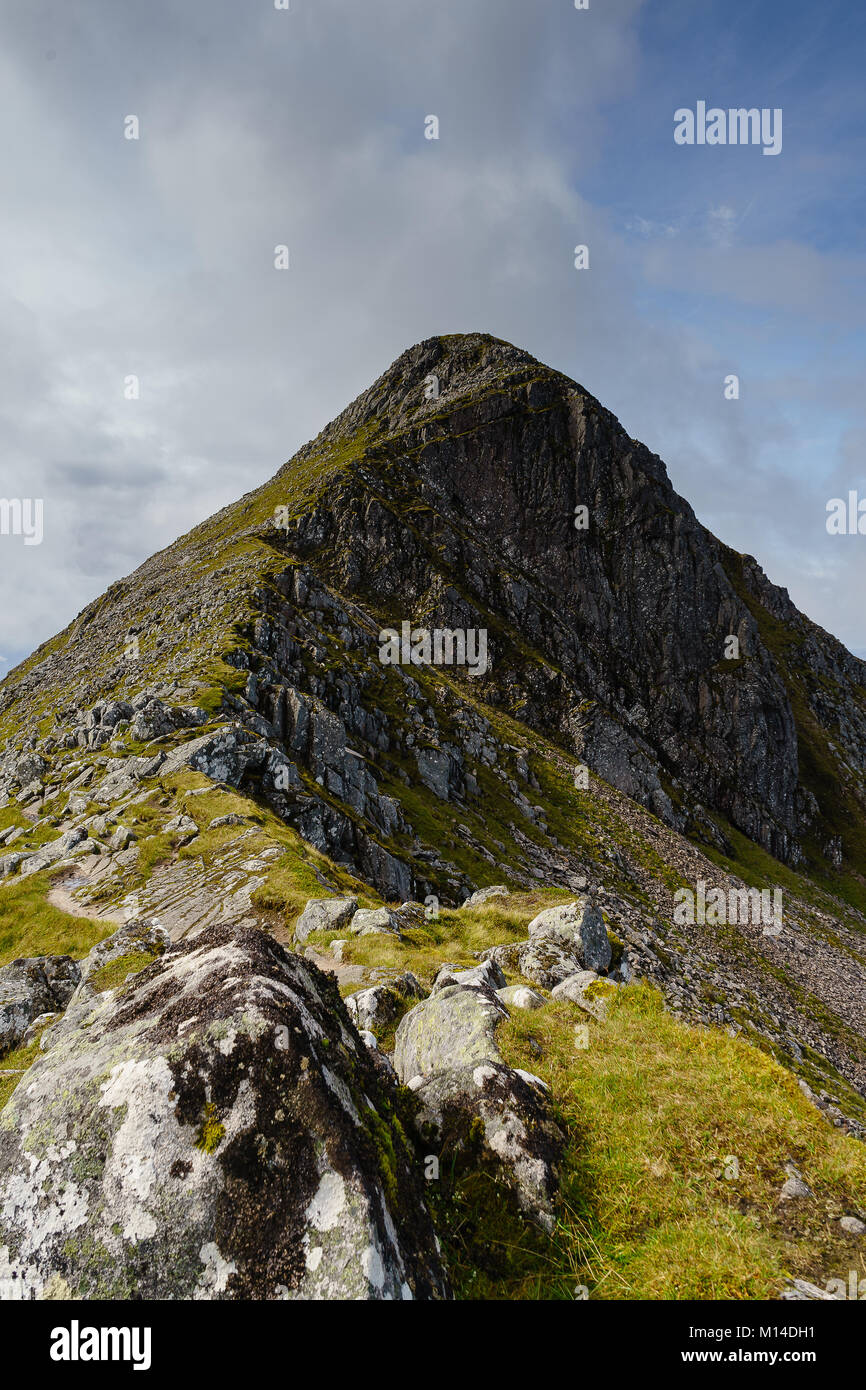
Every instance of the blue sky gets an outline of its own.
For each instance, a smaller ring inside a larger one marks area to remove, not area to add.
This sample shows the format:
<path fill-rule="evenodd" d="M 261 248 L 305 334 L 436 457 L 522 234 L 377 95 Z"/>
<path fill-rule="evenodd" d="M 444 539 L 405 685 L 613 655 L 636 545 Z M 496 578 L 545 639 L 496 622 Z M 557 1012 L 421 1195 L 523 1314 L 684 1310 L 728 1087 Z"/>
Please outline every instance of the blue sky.
<path fill-rule="evenodd" d="M 866 655 L 866 536 L 828 537 L 826 500 L 866 486 L 864 205 L 866 6 L 798 0 L 593 0 L 585 13 L 564 0 L 295 0 L 288 15 L 262 0 L 214 0 L 206 6 L 93 0 L 85 7 L 0 0 L 0 353 L 0 495 L 44 497 L 45 541 L 37 548 L 0 536 L 0 673 L 61 627 L 106 586 L 201 519 L 265 479 L 409 345 L 434 333 L 481 330 L 509 339 L 581 381 L 666 461 L 673 482 L 708 526 L 735 548 L 752 553 L 810 616 Z M 783 150 L 774 158 L 753 147 L 682 147 L 673 143 L 674 110 L 697 103 L 783 108 Z M 293 269 L 280 277 L 272 268 L 274 244 L 289 243 Z M 123 140 L 125 114 L 140 115 L 141 140 Z M 574 271 L 572 247 L 590 245 L 590 270 Z M 141 400 L 123 399 L 126 374 L 140 375 Z M 440 141 L 424 141 L 424 116 L 440 116 Z M 727 373 L 740 375 L 740 400 L 723 399 Z"/>

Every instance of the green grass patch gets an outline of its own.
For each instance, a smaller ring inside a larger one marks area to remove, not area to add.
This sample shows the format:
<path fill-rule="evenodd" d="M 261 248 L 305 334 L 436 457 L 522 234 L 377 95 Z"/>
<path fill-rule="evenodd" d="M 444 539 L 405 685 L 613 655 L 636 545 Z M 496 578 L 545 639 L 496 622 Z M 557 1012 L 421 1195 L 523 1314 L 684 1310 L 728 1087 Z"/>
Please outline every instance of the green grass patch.
<path fill-rule="evenodd" d="M 832 1129 L 800 1092 L 794 1077 L 769 1057 L 725 1032 L 686 1027 L 664 1011 L 660 994 L 645 984 L 618 990 L 604 1023 L 595 1022 L 562 1000 L 530 1014 L 515 1013 L 498 1035 L 506 1059 L 541 1076 L 551 1086 L 558 1114 L 568 1133 L 557 1228 L 550 1242 L 530 1241 L 533 1256 L 512 1269 L 504 1260 L 501 1274 L 484 1295 L 508 1298 L 573 1298 L 576 1286 L 585 1285 L 594 1299 L 758 1299 L 775 1297 L 788 1274 L 823 1281 L 845 1276 L 850 1266 L 865 1272 L 864 1257 L 839 1230 L 837 1216 L 866 1209 L 866 1147 Z M 777 1201 L 788 1159 L 797 1163 L 816 1198 L 793 1206 Z M 589 1026 L 589 1048 L 577 1046 L 575 1025 Z M 463 1284 L 462 1296 L 472 1296 L 472 1284 Z M 470 1249 L 462 1256 L 467 1269 L 472 1265 Z M 485 1241 L 495 1242 L 495 1234 L 485 1228 Z"/>
<path fill-rule="evenodd" d="M 59 909 L 47 900 L 50 884 L 47 874 L 40 873 L 21 880 L 12 880 L 0 890 L 0 967 L 19 957 L 36 957 L 46 955 L 69 955 L 77 959 L 85 957 L 94 945 L 116 929 L 116 924 L 74 916 Z"/>

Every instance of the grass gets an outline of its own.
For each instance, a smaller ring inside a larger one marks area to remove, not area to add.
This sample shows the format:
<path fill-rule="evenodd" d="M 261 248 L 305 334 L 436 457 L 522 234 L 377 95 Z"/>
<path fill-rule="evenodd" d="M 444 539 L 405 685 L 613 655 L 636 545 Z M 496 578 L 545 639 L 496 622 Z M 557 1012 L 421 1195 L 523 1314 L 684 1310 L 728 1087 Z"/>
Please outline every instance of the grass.
<path fill-rule="evenodd" d="M 84 958 L 95 944 L 115 929 L 114 924 L 73 916 L 57 908 L 48 901 L 50 882 L 46 874 L 35 874 L 23 880 L 12 880 L 0 890 L 0 967 L 19 957 L 36 957 L 46 955 L 69 955 L 76 959 Z"/>
<path fill-rule="evenodd" d="M 0 1111 L 6 1105 L 26 1072 L 40 1054 L 38 1039 L 24 1047 L 15 1048 L 0 1059 Z"/>
<path fill-rule="evenodd" d="M 574 900 L 574 894 L 555 890 L 539 890 L 535 892 L 495 898 L 476 908 L 440 909 L 439 916 L 405 932 L 402 940 L 384 934 L 349 938 L 342 954 L 342 961 L 371 968 L 399 967 L 430 981 L 442 963 L 447 962 L 468 968 L 478 964 L 475 953 L 490 947 L 526 938 L 528 922 L 545 908 Z M 325 945 L 336 937 L 346 939 L 346 928 L 340 931 L 313 933 L 309 940 L 314 945 Z"/>
<path fill-rule="evenodd" d="M 460 1296 L 515 1299 L 573 1298 L 579 1285 L 601 1299 L 757 1299 L 774 1297 L 790 1273 L 822 1283 L 853 1268 L 866 1274 L 864 1255 L 839 1229 L 838 1216 L 866 1210 L 866 1148 L 830 1127 L 801 1094 L 793 1077 L 770 1058 L 723 1032 L 686 1027 L 664 1012 L 660 995 L 645 984 L 619 990 L 603 1024 L 592 1021 L 562 1000 L 530 1014 L 517 1013 L 499 1030 L 499 1043 L 508 1061 L 540 1075 L 552 1087 L 557 1113 L 568 1134 L 556 1231 L 549 1241 L 504 1206 L 497 1230 L 494 1204 L 477 1173 L 458 1185 L 448 1199 L 464 1220 L 439 1232 L 448 1249 Z M 794 1161 L 817 1196 L 805 1202 L 778 1204 L 788 1160 Z M 577 1047 L 574 1028 L 589 1023 L 590 1047 Z"/>

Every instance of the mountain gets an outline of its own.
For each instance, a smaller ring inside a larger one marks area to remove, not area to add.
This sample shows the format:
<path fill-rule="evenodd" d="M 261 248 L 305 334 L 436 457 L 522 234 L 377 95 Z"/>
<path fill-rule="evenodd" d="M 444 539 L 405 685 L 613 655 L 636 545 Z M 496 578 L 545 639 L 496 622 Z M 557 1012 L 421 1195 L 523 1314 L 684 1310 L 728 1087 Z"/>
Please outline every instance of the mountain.
<path fill-rule="evenodd" d="M 148 922 L 147 946 L 103 957 L 144 967 L 141 993 L 169 941 L 164 989 L 184 993 L 182 956 L 201 940 L 228 951 L 227 924 L 249 934 L 237 948 L 244 973 L 284 974 L 286 989 L 306 990 L 311 1013 L 337 1007 L 261 946 L 261 932 L 335 974 L 344 993 L 411 975 L 424 993 L 442 966 L 474 968 L 483 953 L 521 989 L 550 991 L 581 967 L 627 991 L 653 985 L 677 1020 L 721 1030 L 747 1071 L 756 1046 L 801 1078 L 796 1101 L 854 1141 L 866 1125 L 866 665 L 801 613 L 756 563 L 711 535 L 672 488 L 663 464 L 582 387 L 500 339 L 474 334 L 430 339 L 413 347 L 274 476 L 114 585 L 0 684 L 0 959 L 88 958 L 124 919 Z M 785 908 L 772 920 L 681 917 L 682 892 L 731 899 L 751 888 L 778 893 Z M 424 1258 L 410 1277 L 405 1250 L 387 1276 L 441 1297 L 447 1284 L 426 1239 Z M 428 1219 L 401 1156 L 406 1215 L 399 1242 Z M 40 1012 L 66 1010 L 69 991 L 38 965 Z M 500 1072 L 491 1084 L 525 1120 L 538 1101 Z M 443 633 L 469 654 L 462 664 L 433 662 L 424 635 Z M 536 921 L 577 901 L 581 960 L 562 947 L 575 939 L 572 919 Z M 394 1055 L 406 1081 L 421 1052 L 403 1036 Z M 409 1005 L 412 989 L 382 1026 L 390 1041 Z M 67 1020 L 94 996 L 75 983 Z M 361 1158 L 352 1153 L 361 1193 L 373 1190 Z M 142 1046 L 132 1018 L 120 1013 L 130 1048 Z M 596 922 L 610 947 L 590 949 Z M 25 1035 L 10 1022 L 9 1046 Z"/>

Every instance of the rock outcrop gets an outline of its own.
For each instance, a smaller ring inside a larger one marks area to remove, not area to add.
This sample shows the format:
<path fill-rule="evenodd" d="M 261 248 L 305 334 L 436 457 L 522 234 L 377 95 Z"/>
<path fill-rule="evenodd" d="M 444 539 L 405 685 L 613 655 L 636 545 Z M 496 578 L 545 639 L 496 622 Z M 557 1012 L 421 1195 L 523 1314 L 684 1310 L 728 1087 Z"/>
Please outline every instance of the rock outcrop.
<path fill-rule="evenodd" d="M 2 1113 L 0 1136 L 0 1279 L 16 1277 L 32 1298 L 60 1289 L 73 1298 L 430 1298 L 448 1295 L 415 1159 L 396 1122 L 396 1097 L 356 1036 L 332 980 L 256 931 L 216 926 L 170 949 L 124 987 L 77 1006 Z"/>

